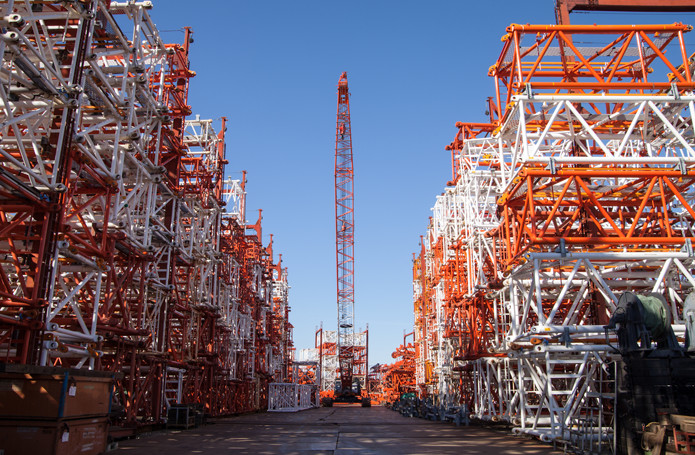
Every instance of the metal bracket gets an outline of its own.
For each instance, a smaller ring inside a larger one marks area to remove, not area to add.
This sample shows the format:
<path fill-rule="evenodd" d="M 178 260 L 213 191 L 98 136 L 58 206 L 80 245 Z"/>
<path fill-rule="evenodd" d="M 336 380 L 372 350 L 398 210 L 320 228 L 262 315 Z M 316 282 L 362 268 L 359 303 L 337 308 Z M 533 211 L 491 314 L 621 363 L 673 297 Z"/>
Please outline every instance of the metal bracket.
<path fill-rule="evenodd" d="M 571 344 L 572 341 L 570 336 L 569 327 L 564 327 L 562 335 L 559 337 L 559 341 L 563 342 L 566 345 L 564 346 L 568 348 L 572 345 Z"/>
<path fill-rule="evenodd" d="M 671 82 L 671 86 L 670 93 L 676 100 L 679 100 L 680 99 L 680 95 L 679 90 L 675 81 L 673 82 Z"/>
<path fill-rule="evenodd" d="M 695 256 L 692 245 L 691 239 L 687 238 L 685 239 L 685 243 L 681 251 L 682 251 L 687 253 L 689 257 L 691 257 Z"/>
<path fill-rule="evenodd" d="M 686 164 L 684 158 L 681 157 L 679 158 L 678 167 L 682 175 L 687 175 L 688 173 L 688 169 Z"/>
<path fill-rule="evenodd" d="M 525 92 L 529 100 L 534 98 L 534 96 L 532 88 L 531 83 L 526 83 L 524 92 Z"/>

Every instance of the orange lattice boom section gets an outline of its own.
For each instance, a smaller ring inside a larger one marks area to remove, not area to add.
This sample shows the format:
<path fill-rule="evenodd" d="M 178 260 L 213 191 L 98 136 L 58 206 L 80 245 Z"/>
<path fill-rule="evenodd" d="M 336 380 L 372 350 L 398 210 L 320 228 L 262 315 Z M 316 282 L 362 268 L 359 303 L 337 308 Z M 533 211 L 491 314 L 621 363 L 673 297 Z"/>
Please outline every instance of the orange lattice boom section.
<path fill-rule="evenodd" d="M 578 421 L 593 421 L 593 448 L 611 447 L 614 384 L 609 372 L 617 339 L 604 331 L 621 294 L 627 291 L 663 295 L 679 341 L 683 342 L 683 301 L 694 290 L 692 244 L 693 240 L 695 153 L 693 64 L 684 39 L 692 27 L 677 23 L 657 25 L 509 25 L 502 39 L 502 52 L 487 74 L 494 80 L 494 95 L 488 99 L 489 118 L 481 122 L 458 122 L 456 138 L 445 148 L 451 153 L 452 175 L 443 194 L 438 195 L 428 227 L 413 261 L 414 311 L 413 375 L 416 395 L 447 410 L 455 406 L 480 419 L 507 420 L 518 430 L 547 440 L 577 438 L 566 430 Z M 387 366 L 374 373 L 381 379 L 379 394 L 385 395 Z M 601 419 L 590 420 L 591 413 L 600 413 Z"/>

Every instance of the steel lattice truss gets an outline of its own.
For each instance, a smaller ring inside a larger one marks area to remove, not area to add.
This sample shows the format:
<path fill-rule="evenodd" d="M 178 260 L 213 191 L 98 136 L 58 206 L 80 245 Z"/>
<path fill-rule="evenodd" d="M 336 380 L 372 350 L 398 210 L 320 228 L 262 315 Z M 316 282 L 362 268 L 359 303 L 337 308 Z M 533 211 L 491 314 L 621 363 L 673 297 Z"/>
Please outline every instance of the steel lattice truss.
<path fill-rule="evenodd" d="M 283 381 L 289 374 L 292 340 L 288 319 L 287 272 L 273 257 L 272 245 L 262 246 L 261 220 L 251 226 L 245 222 L 245 181 L 225 180 L 225 120 L 217 133 L 211 120 L 189 119 L 188 84 L 195 73 L 188 68 L 190 30 L 186 30 L 184 45 L 164 44 L 149 14 L 151 2 L 119 2 L 97 0 L 84 2 L 0 2 L 3 31 L 0 52 L 3 56 L 0 78 L 0 249 L 0 352 L 3 361 L 107 370 L 119 375 L 114 399 L 124 410 L 127 423 L 160 422 L 170 403 L 200 402 L 214 415 L 265 408 L 268 380 Z"/>
<path fill-rule="evenodd" d="M 341 368 L 339 369 L 342 390 L 351 390 L 353 365 L 359 354 L 351 339 L 355 336 L 354 317 L 354 183 L 349 94 L 347 75 L 344 71 L 339 78 L 337 108 L 335 162 L 334 172 L 335 184 L 336 249 L 336 268 L 338 327 L 338 359 Z"/>
<path fill-rule="evenodd" d="M 452 181 L 436 202 L 428 230 L 414 261 L 416 380 L 421 393 L 468 405 L 479 418 L 509 420 L 520 430 L 547 439 L 568 439 L 575 428 L 590 426 L 595 449 L 610 447 L 614 390 L 612 358 L 614 338 L 606 339 L 604 329 L 622 292 L 658 292 L 666 298 L 677 335 L 683 340 L 683 301 L 695 286 L 693 256 L 695 111 L 693 68 L 682 37 L 691 28 L 680 24 L 651 26 L 541 26 L 513 24 L 507 29 L 501 54 L 489 73 L 495 80 L 496 94 L 490 101 L 490 123 L 458 123 L 459 132 L 450 146 L 453 166 Z"/>
<path fill-rule="evenodd" d="M 386 404 L 394 402 L 407 393 L 414 393 L 416 389 L 415 373 L 416 357 L 415 347 L 412 342 L 414 335 L 414 331 L 404 336 L 403 344 L 398 347 L 392 354 L 392 358 L 397 359 L 391 364 L 378 365 L 371 367 L 369 375 L 370 398 L 374 404 Z M 412 341 L 407 341 L 409 337 Z"/>
<path fill-rule="evenodd" d="M 317 363 L 320 376 L 317 381 L 321 395 L 332 397 L 336 387 L 341 381 L 341 377 L 338 346 L 339 332 L 320 329 L 315 332 L 315 347 L 311 349 L 306 349 L 302 351 L 303 360 L 311 361 Z M 366 387 L 368 382 L 367 377 L 368 330 L 351 333 L 345 340 L 351 346 L 353 358 L 351 376 L 358 381 L 361 387 Z"/>

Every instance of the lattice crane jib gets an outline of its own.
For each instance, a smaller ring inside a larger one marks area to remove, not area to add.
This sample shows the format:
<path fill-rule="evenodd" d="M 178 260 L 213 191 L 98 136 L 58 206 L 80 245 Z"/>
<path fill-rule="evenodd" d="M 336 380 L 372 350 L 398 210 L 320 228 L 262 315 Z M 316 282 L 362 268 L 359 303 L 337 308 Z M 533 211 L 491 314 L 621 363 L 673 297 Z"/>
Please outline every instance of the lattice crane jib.
<path fill-rule="evenodd" d="M 338 327 L 339 335 L 338 339 L 341 386 L 342 390 L 348 390 L 352 389 L 354 333 L 354 200 L 353 167 L 349 96 L 347 73 L 343 72 L 339 78 L 338 91 L 335 161 L 335 203 L 336 225 L 336 252 Z"/>

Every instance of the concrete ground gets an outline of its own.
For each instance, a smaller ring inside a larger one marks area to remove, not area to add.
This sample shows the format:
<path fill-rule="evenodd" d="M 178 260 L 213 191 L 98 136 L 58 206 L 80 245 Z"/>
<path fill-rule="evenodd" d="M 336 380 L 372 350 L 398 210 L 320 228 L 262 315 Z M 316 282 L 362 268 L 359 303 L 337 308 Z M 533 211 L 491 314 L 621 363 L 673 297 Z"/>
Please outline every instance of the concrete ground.
<path fill-rule="evenodd" d="M 562 453 L 553 450 L 550 446 L 502 432 L 475 426 L 457 427 L 452 423 L 434 422 L 416 418 L 408 418 L 386 408 L 335 407 L 313 409 L 295 413 L 262 413 L 219 419 L 212 423 L 196 429 L 153 433 L 135 440 L 120 441 L 118 449 L 109 453 L 115 455 L 155 455 L 251 453 L 256 454 L 333 454 L 337 455 L 360 454 L 468 454 L 476 455 L 491 454 L 532 454 L 545 455 Z"/>

